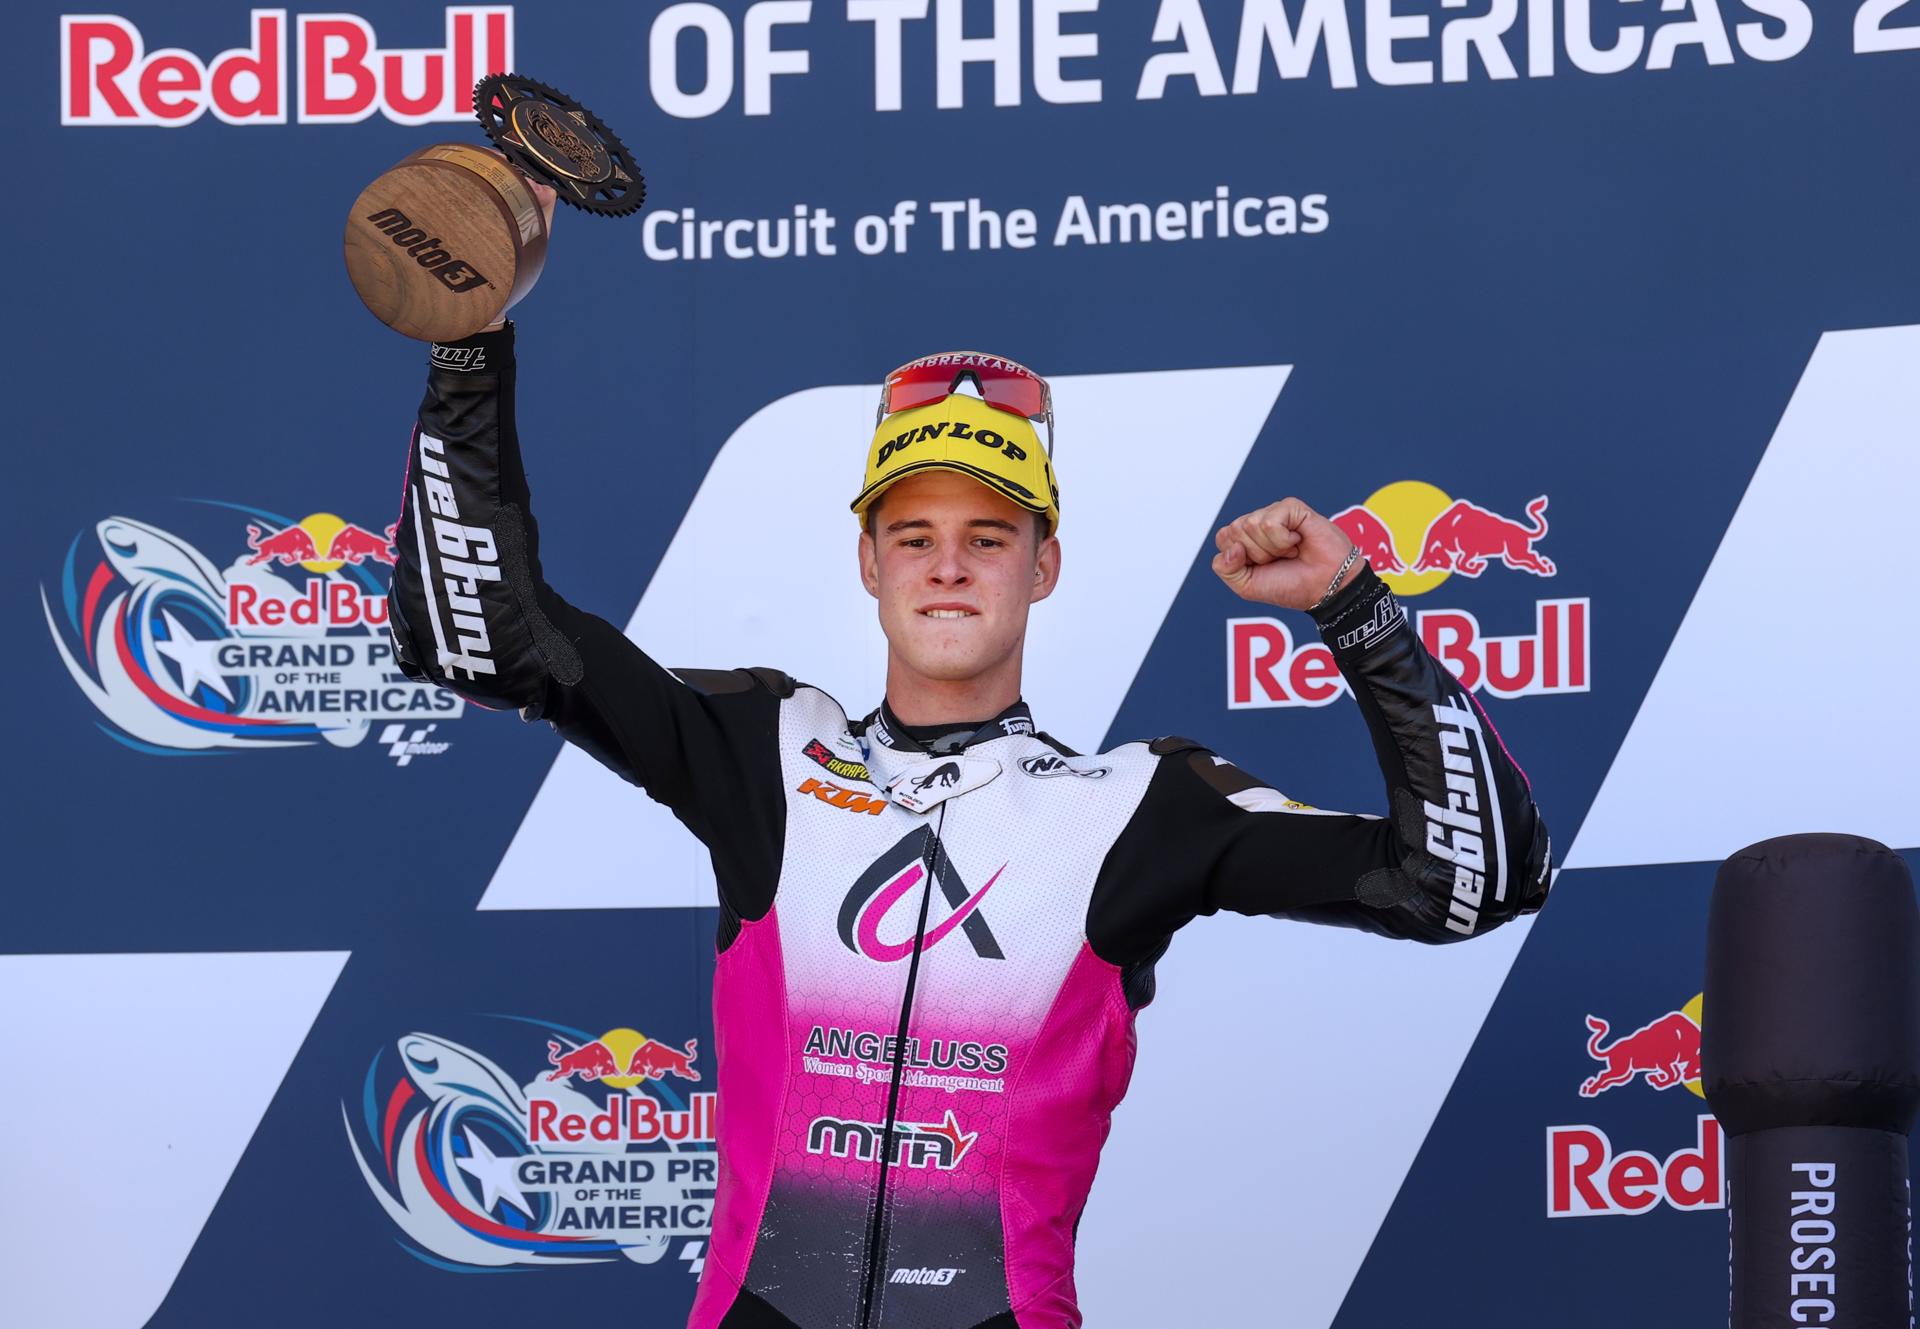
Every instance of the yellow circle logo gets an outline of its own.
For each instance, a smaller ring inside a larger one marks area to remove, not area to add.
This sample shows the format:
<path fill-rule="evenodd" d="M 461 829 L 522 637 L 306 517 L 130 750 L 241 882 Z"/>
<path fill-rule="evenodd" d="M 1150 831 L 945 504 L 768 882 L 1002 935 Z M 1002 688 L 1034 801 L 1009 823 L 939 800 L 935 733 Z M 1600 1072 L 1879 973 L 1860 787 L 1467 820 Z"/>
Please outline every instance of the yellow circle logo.
<path fill-rule="evenodd" d="M 347 523 L 335 514 L 322 512 L 309 515 L 297 524 L 312 538 L 313 548 L 317 551 L 331 551 L 335 538 Z M 344 565 L 344 559 L 319 558 L 300 560 L 300 566 L 311 572 L 323 574 L 333 572 Z"/>
<path fill-rule="evenodd" d="M 1703 993 L 1696 995 L 1681 1008 L 1681 1013 L 1696 1026 L 1703 1029 Z M 1684 1081 L 1685 1087 L 1696 1096 L 1705 1099 L 1700 1075 L 1697 1073 Z"/>
<path fill-rule="evenodd" d="M 625 1068 L 631 1065 L 634 1054 L 647 1040 L 646 1036 L 633 1029 L 623 1027 L 608 1031 L 601 1035 L 600 1041 L 610 1052 L 619 1066 Z M 636 1075 L 610 1075 L 601 1077 L 603 1083 L 611 1088 L 624 1089 L 640 1083 L 648 1077 L 644 1074 Z"/>

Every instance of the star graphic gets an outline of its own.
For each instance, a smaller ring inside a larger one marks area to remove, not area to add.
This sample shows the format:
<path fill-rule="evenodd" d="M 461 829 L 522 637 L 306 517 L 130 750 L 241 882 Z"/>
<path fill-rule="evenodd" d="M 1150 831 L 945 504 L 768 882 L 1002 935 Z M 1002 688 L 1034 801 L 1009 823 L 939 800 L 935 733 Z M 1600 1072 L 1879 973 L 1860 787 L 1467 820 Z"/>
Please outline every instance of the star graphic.
<path fill-rule="evenodd" d="M 957 1166 L 977 1137 L 978 1132 L 962 1133 L 952 1110 L 948 1109 L 945 1114 L 944 1119 L 939 1125 L 920 1123 L 920 1129 L 928 1134 L 939 1135 L 948 1138 L 955 1146 L 951 1166 Z"/>
<path fill-rule="evenodd" d="M 513 1169 L 518 1160 L 513 1156 L 494 1156 L 469 1127 L 463 1132 L 470 1151 L 470 1157 L 456 1159 L 458 1166 L 482 1184 L 482 1209 L 490 1214 L 501 1200 L 505 1200 L 531 1219 L 533 1215 L 524 1194 L 513 1179 Z"/>
<path fill-rule="evenodd" d="M 215 653 L 222 644 L 219 639 L 201 640 L 193 637 L 170 612 L 163 609 L 161 615 L 168 629 L 168 639 L 154 642 L 156 651 L 174 662 L 181 675 L 181 688 L 184 696 L 191 699 L 197 686 L 203 683 L 231 705 L 235 701 L 215 658 Z"/>

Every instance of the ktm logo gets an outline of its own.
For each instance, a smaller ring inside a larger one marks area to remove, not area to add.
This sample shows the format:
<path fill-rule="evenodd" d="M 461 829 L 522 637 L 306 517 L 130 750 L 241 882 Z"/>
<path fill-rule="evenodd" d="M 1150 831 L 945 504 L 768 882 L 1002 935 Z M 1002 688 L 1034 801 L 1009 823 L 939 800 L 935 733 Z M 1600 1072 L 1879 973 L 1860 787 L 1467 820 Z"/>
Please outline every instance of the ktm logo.
<path fill-rule="evenodd" d="M 871 796 L 824 781 L 809 777 L 795 791 L 800 794 L 810 794 L 830 806 L 878 816 L 887 803 L 883 798 Z"/>
<path fill-rule="evenodd" d="M 845 896 L 838 917 L 838 936 L 850 951 L 887 963 L 913 955 L 923 894 L 931 888 L 924 883 L 929 870 L 950 911 L 936 924 L 931 900 L 925 916 L 929 923 L 918 949 L 929 949 L 958 928 L 978 955 L 986 960 L 1005 958 L 978 907 L 1004 871 L 1004 864 L 976 891 L 970 892 L 928 828 L 922 827 L 906 835 L 862 873 Z M 905 899 L 908 907 L 895 909 Z"/>

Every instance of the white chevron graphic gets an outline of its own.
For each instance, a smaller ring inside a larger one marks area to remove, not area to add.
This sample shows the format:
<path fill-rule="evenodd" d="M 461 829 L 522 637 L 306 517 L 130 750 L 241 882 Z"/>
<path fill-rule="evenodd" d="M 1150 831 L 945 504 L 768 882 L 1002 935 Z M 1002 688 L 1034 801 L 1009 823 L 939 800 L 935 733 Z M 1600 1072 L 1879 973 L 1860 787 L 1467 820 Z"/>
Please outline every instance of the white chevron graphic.
<path fill-rule="evenodd" d="M 6 1141 L 4 1193 L 14 1209 L 0 1244 L 0 1325 L 133 1329 L 153 1316 L 175 1280 L 348 958 L 345 952 L 37 955 L 0 956 L 0 1090 L 0 1138 Z M 216 1070 L 206 1049 L 229 1049 Z"/>
<path fill-rule="evenodd" d="M 1035 609 L 1027 649 L 1026 696 L 1043 728 L 1084 751 L 1099 746 L 1238 473 L 1289 375 L 1287 365 L 1066 377 L 1052 380 L 1062 430 L 1055 462 L 1063 497 L 1063 576 L 1058 591 Z M 856 716 L 878 702 L 883 686 L 885 642 L 855 569 L 856 521 L 847 509 L 873 422 L 874 388 L 839 386 L 805 390 L 778 400 L 750 417 L 722 447 L 625 632 L 670 668 L 771 665 L 827 690 Z M 573 748 L 558 756 L 480 902 L 482 910 L 711 906 L 716 900 L 707 853 L 671 814 Z M 729 569 L 748 513 L 754 549 L 782 551 L 778 567 L 762 553 L 738 577 Z"/>
<path fill-rule="evenodd" d="M 1920 749 L 1920 717 L 1903 702 L 1886 703 L 1920 653 L 1920 626 L 1910 574 L 1920 524 L 1920 325 L 1825 333 L 1821 339 L 1565 860 L 1569 868 L 1718 860 L 1757 840 L 1797 832 L 1843 830 L 1899 847 L 1920 846 L 1920 798 L 1914 797 L 1913 754 Z"/>

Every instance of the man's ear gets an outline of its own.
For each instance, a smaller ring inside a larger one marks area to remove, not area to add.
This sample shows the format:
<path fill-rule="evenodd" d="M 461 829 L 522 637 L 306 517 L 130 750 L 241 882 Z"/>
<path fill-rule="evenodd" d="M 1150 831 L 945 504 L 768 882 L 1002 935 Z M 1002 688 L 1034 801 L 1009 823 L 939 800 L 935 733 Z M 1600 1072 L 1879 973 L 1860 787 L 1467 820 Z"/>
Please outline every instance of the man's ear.
<path fill-rule="evenodd" d="M 1039 546 L 1036 552 L 1031 602 L 1037 602 L 1046 598 L 1053 592 L 1057 584 L 1061 568 L 1061 550 L 1057 536 L 1048 536 Z"/>
<path fill-rule="evenodd" d="M 879 585 L 877 567 L 877 546 L 874 536 L 863 529 L 859 535 L 857 555 L 862 583 L 869 594 L 875 598 L 879 599 Z"/>

